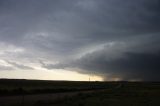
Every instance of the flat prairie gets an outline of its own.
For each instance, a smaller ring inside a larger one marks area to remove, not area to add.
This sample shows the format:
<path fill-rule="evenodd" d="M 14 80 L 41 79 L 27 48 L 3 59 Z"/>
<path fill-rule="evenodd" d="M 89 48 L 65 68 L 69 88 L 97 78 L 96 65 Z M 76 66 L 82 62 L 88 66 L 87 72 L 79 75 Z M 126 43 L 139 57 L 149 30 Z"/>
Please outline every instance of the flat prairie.
<path fill-rule="evenodd" d="M 5 79 L 1 79 L 0 82 L 0 106 L 99 106 L 152 106 L 159 106 L 160 104 L 160 82 L 129 82 L 125 81 L 115 82 L 100 82 L 68 81 L 51 81 L 35 80 Z"/>

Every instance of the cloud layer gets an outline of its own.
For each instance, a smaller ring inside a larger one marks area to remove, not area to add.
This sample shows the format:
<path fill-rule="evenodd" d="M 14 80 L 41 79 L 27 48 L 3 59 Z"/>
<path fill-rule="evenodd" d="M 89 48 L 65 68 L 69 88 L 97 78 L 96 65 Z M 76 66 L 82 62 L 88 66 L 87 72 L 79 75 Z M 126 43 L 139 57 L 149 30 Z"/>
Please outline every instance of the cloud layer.
<path fill-rule="evenodd" d="M 38 2 L 34 0 L 0 0 L 0 59 L 9 62 L 5 64 L 9 64 L 16 68 L 33 70 L 35 66 L 39 65 L 43 68 L 50 70 L 59 69 L 65 69 L 82 73 L 101 75 L 105 80 L 117 78 L 124 80 L 132 80 L 136 79 L 145 80 L 160 80 L 158 77 L 160 74 L 159 70 L 160 56 L 160 36 L 159 38 L 160 30 L 160 4 L 159 0 L 120 0 L 103 0 L 99 1 L 95 0 L 81 0 L 77 1 L 73 0 L 39 0 Z M 24 65 L 18 63 L 20 63 L 26 64 Z"/>

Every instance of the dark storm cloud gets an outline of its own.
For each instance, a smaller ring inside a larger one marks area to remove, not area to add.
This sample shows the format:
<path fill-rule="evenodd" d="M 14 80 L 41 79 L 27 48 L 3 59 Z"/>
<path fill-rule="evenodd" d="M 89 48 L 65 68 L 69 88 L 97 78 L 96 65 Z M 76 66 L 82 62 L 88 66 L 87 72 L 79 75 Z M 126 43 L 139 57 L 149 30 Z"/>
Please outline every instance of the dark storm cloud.
<path fill-rule="evenodd" d="M 157 76 L 159 75 L 158 70 L 159 57 L 160 45 L 159 31 L 160 27 L 160 0 L 99 0 L 42 0 L 0 0 L 0 42 L 5 44 L 14 46 L 14 48 L 20 48 L 24 50 L 20 52 L 14 51 L 10 48 L 1 50 L 0 57 L 6 60 L 12 59 L 14 66 L 24 69 L 29 68 L 28 65 L 24 66 L 16 63 L 15 61 L 26 60 L 31 62 L 37 60 L 43 67 L 48 69 L 75 68 L 83 69 L 83 73 L 88 73 L 93 72 L 105 74 L 112 74 L 109 76 L 119 76 L 120 78 L 129 79 L 158 80 Z M 10 55 L 6 56 L 8 52 L 5 51 L 9 51 Z M 39 62 L 38 59 L 43 60 L 43 62 Z M 149 66 L 148 61 L 152 61 Z M 52 64 L 57 63 L 59 64 Z"/>
<path fill-rule="evenodd" d="M 159 80 L 160 71 L 160 65 L 159 67 L 160 61 L 160 52 L 158 52 L 154 54 L 142 53 L 125 53 L 123 54 L 124 56 L 120 58 L 112 60 L 108 60 L 104 58 L 106 58 L 105 55 L 99 55 L 96 57 L 89 55 L 87 59 L 81 60 L 79 64 L 78 62 L 78 67 L 82 68 L 83 69 L 87 69 L 85 70 L 91 71 L 90 74 L 93 71 L 97 72 L 97 71 L 102 73 L 105 74 L 107 73 L 108 74 L 112 76 L 112 77 L 121 76 L 120 78 L 121 78 L 124 80 L 140 79 L 143 80 L 143 79 L 148 80 L 155 80 L 153 81 Z"/>
<path fill-rule="evenodd" d="M 86 54 L 79 58 L 72 61 L 68 61 L 55 64 L 42 64 L 42 67 L 49 69 L 71 68 L 72 69 L 77 68 L 85 70 L 86 71 L 81 71 L 81 73 L 96 74 L 102 74 L 108 77 L 104 77 L 104 79 L 108 80 L 108 78 L 119 78 L 122 80 L 142 80 L 155 81 L 159 80 L 160 71 L 160 65 L 159 67 L 160 61 L 160 46 L 159 48 L 160 43 L 160 39 L 159 34 L 155 35 L 151 34 L 153 35 L 146 35 L 137 39 L 137 37 L 132 37 L 131 39 L 127 39 L 122 42 L 115 42 L 110 45 L 111 46 L 105 45 L 103 48 L 93 52 Z"/>
<path fill-rule="evenodd" d="M 68 1 L 53 1 L 49 0 L 37 2 L 33 0 L 26 1 L 22 0 L 18 1 L 12 1 L 8 0 L 6 2 L 2 0 L 4 2 L 1 10 L 1 16 L 2 14 L 1 23 L 2 31 L 1 38 L 3 41 L 8 40 L 6 41 L 17 43 L 17 39 L 19 39 L 19 43 L 23 43 L 21 44 L 27 43 L 25 46 L 29 46 L 28 43 L 32 43 L 31 47 L 40 45 L 39 48 L 44 49 L 48 48 L 55 49 L 61 52 L 65 51 L 66 52 L 73 49 L 77 48 L 78 45 L 86 45 L 90 43 L 97 42 L 97 43 L 102 42 L 109 40 L 123 38 L 124 36 L 135 35 L 134 33 L 144 33 L 157 32 L 160 24 L 159 18 L 159 2 L 156 0 L 149 2 L 149 0 L 133 1 L 129 0 L 117 1 L 119 0 L 114 1 L 110 0 L 103 0 L 100 2 L 89 0 L 84 0 L 75 2 L 74 0 Z M 35 35 L 41 31 L 50 33 L 46 39 L 41 39 L 36 36 Z M 34 37 L 29 37 L 32 33 Z M 49 46 L 51 42 L 51 46 Z M 76 42 L 76 46 L 74 45 Z M 12 39 L 9 38 L 12 37 Z"/>

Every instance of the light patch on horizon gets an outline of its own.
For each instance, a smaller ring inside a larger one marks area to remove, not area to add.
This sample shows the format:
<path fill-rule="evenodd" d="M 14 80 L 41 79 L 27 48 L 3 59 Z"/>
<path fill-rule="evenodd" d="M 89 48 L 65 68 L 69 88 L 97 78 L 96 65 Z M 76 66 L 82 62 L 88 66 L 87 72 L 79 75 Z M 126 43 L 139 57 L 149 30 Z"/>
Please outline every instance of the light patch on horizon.
<path fill-rule="evenodd" d="M 99 76 L 97 76 L 95 75 L 94 77 L 86 74 L 81 74 L 76 72 L 64 70 L 62 69 L 55 70 L 57 69 L 50 71 L 52 70 L 48 70 L 42 69 L 40 70 L 35 70 L 33 71 L 29 70 L 25 70 L 9 71 L 0 71 L 0 78 L 12 78 L 10 79 L 14 78 L 13 79 L 19 78 L 17 79 L 32 79 L 47 80 L 61 80 L 76 81 L 89 81 L 89 77 L 90 79 L 90 81 L 103 81 L 103 78 Z"/>

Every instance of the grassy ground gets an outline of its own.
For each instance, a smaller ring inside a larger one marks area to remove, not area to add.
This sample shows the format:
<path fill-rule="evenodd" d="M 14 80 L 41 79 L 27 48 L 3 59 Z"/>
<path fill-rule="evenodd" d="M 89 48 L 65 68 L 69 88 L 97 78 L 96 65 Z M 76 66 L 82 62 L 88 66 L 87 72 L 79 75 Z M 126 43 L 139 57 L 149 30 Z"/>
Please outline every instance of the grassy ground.
<path fill-rule="evenodd" d="M 74 106 L 160 106 L 160 83 L 151 83 L 147 82 L 149 83 L 125 83 L 120 86 L 120 87 L 107 90 L 103 91 L 90 93 L 86 94 L 81 93 L 74 97 L 69 97 L 59 101 L 50 101 L 46 102 L 40 101 L 35 104 L 35 106 Z"/>
<path fill-rule="evenodd" d="M 44 99 L 38 100 L 41 96 L 35 96 L 37 101 L 36 101 L 29 106 L 160 106 L 160 82 L 78 82 L 70 81 L 72 82 L 66 81 L 46 81 L 26 80 L 0 80 L 0 95 L 3 99 L 3 96 L 11 95 L 13 92 L 15 96 L 16 95 L 21 95 L 21 93 L 25 93 L 25 95 L 39 93 L 39 94 L 44 93 L 48 93 L 49 95 L 53 93 L 64 92 L 71 92 L 76 91 L 73 96 L 71 93 L 66 94 L 69 96 L 64 96 L 64 97 L 60 99 L 58 98 L 59 94 L 56 94 L 53 100 L 51 96 L 47 96 L 49 99 L 42 100 Z M 25 103 L 23 106 L 27 106 L 27 95 L 25 98 Z M 22 100 L 22 97 L 20 96 L 20 99 L 14 99 L 16 100 Z M 86 90 L 91 90 L 92 92 L 85 91 Z M 21 101 L 20 101 L 19 106 L 21 106 Z M 98 89 L 104 89 L 102 90 L 96 90 Z M 80 92 L 78 91 L 83 91 L 84 90 L 84 92 Z M 19 104 L 15 105 L 13 106 L 18 106 L 18 105 Z"/>
<path fill-rule="evenodd" d="M 53 81 L 35 80 L 27 80 L 5 79 L 1 79 L 0 82 L 0 96 L 14 95 L 29 94 L 49 93 L 69 92 L 77 91 L 81 90 L 81 91 L 85 90 L 96 89 L 102 89 L 106 87 L 113 86 L 113 84 L 107 84 L 107 86 L 105 82 L 92 82 L 74 81 Z"/>

